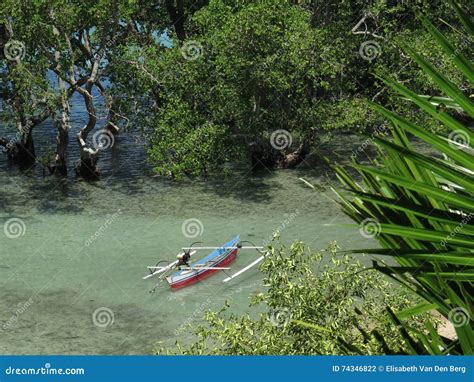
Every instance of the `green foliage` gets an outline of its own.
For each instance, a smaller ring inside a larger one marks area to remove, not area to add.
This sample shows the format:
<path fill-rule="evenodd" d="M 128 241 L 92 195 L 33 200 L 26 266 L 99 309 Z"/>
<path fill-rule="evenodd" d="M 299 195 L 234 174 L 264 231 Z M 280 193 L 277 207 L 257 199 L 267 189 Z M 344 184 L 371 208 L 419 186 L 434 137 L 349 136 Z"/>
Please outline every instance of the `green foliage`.
<path fill-rule="evenodd" d="M 355 196 L 352 200 L 341 194 L 342 204 L 345 213 L 364 227 L 369 223 L 374 228 L 371 232 L 377 239 L 383 248 L 369 252 L 393 256 L 399 265 L 390 267 L 381 260 L 375 267 L 411 290 L 425 300 L 424 308 L 434 309 L 453 324 L 457 337 L 454 341 L 439 336 L 429 323 L 423 332 L 412 332 L 408 325 L 398 322 L 396 314 L 390 313 L 394 322 L 403 326 L 405 333 L 404 338 L 412 354 L 437 354 L 441 352 L 453 354 L 473 354 L 474 345 L 472 284 L 474 280 L 473 252 L 474 226 L 471 221 L 474 213 L 473 142 L 474 135 L 471 129 L 460 121 L 474 117 L 474 107 L 468 95 L 464 92 L 426 59 L 411 48 L 405 47 L 406 51 L 449 101 L 450 107 L 463 111 L 461 120 L 454 118 L 447 108 L 440 108 L 429 102 L 429 98 L 420 96 L 393 79 L 383 79 L 386 84 L 424 111 L 429 118 L 444 125 L 448 135 L 436 134 L 377 104 L 373 104 L 374 109 L 391 122 L 392 140 L 374 136 L 378 149 L 376 166 L 367 166 L 354 161 L 353 166 L 362 180 L 361 185 L 341 167 L 334 167 L 343 185 Z M 471 62 L 446 39 L 437 28 L 426 19 L 422 18 L 423 23 L 456 70 L 472 85 L 474 72 Z M 443 158 L 435 158 L 417 153 L 413 149 L 408 138 L 408 134 L 414 135 L 443 154 Z M 467 39 L 473 38 L 472 31 L 467 30 Z M 454 5 L 458 13 L 463 13 L 458 6 Z"/>
<path fill-rule="evenodd" d="M 160 55 L 150 51 L 144 62 L 161 84 L 160 110 L 153 121 L 155 133 L 152 137 L 150 155 L 159 173 L 177 175 L 181 172 L 200 175 L 244 154 L 243 149 L 246 145 L 260 139 L 268 141 L 272 131 L 282 127 L 293 132 L 310 132 L 317 115 L 312 99 L 306 93 L 315 86 L 327 87 L 326 77 L 335 73 L 335 68 L 322 60 L 323 53 L 315 50 L 316 46 L 331 46 L 322 42 L 323 35 L 309 28 L 309 13 L 299 8 L 290 6 L 284 1 L 273 0 L 269 2 L 242 2 L 230 6 L 221 1 L 213 1 L 193 17 L 196 35 L 183 42 L 175 41 L 172 48 Z M 187 158 L 170 154 L 169 146 L 197 146 L 191 151 L 186 148 Z M 206 133 L 192 133 L 213 126 L 214 137 Z M 203 136 L 205 140 L 194 142 L 196 135 Z M 166 134 L 172 130 L 176 134 Z"/>
<path fill-rule="evenodd" d="M 326 251 L 312 252 L 300 242 L 296 242 L 288 248 L 279 244 L 266 250 L 266 258 L 261 267 L 266 291 L 253 297 L 250 313 L 243 315 L 232 314 L 229 304 L 218 312 L 207 312 L 205 316 L 206 324 L 196 328 L 197 341 L 187 346 L 177 345 L 176 349 L 159 349 L 158 353 L 199 354 L 303 355 L 314 354 L 343 354 L 347 352 L 344 341 L 359 347 L 367 354 L 383 354 L 384 350 L 379 342 L 366 333 L 374 331 L 388 338 L 388 345 L 402 352 L 406 350 L 398 330 L 385 315 L 386 305 L 398 311 L 414 304 L 413 296 L 395 285 L 379 272 L 368 270 L 350 255 L 337 253 L 337 246 L 333 243 Z M 421 328 L 425 315 L 409 321 L 414 327 Z"/>
<path fill-rule="evenodd" d="M 187 104 L 183 104 L 179 99 L 168 100 L 173 103 L 173 107 L 165 109 L 162 114 L 162 127 L 153 134 L 154 149 L 150 151 L 150 159 L 160 164 L 160 170 L 163 175 L 174 176 L 189 173 L 193 169 L 203 175 L 214 168 L 205 165 L 208 163 L 214 163 L 214 156 L 219 156 L 220 160 L 227 160 L 232 150 L 232 142 L 228 141 L 224 127 L 208 123 L 196 113 L 189 109 Z M 194 128 L 195 124 L 200 122 L 199 128 Z"/>
<path fill-rule="evenodd" d="M 401 2 L 346 0 L 321 4 L 317 2 L 200 0 L 184 2 L 177 21 L 166 5 L 152 1 L 66 0 L 23 2 L 5 0 L 0 5 L 0 52 L 9 37 L 24 43 L 26 55 L 19 63 L 1 58 L 0 63 L 0 89 L 4 103 L 2 119 L 17 127 L 19 120 L 48 111 L 50 116 L 59 120 L 62 104 L 56 84 L 59 78 L 68 81 L 73 70 L 78 80 L 89 76 L 95 61 L 99 60 L 97 89 L 108 98 L 109 117 L 116 126 L 141 130 L 149 141 L 149 157 L 159 174 L 168 176 L 205 175 L 225 167 L 228 162 L 250 162 L 272 168 L 289 166 L 280 160 L 304 143 L 306 156 L 321 130 L 341 130 L 362 131 L 378 125 L 383 118 L 366 107 L 366 99 L 376 99 L 420 124 L 426 122 L 426 117 L 396 97 L 391 97 L 384 84 L 370 73 L 395 73 L 398 80 L 410 83 L 416 93 L 432 95 L 435 83 L 401 52 L 396 40 L 408 41 L 458 86 L 467 87 L 461 76 L 438 54 L 440 49 L 415 16 L 415 10 L 422 10 L 443 21 L 443 32 L 457 51 L 468 51 L 466 41 L 458 31 L 458 24 L 445 2 L 432 7 L 421 1 Z M 293 137 L 293 146 L 278 152 L 270 144 L 271 133 L 282 129 L 287 130 Z M 381 46 L 377 58 L 365 61 L 358 52 L 361 44 L 373 40 Z M 442 123 L 430 123 L 430 130 L 443 129 Z M 354 32 L 355 23 L 363 17 L 365 22 Z M 60 54 L 59 67 L 55 61 L 56 52 Z M 5 33 L 7 26 L 12 29 L 12 35 Z M 85 45 L 90 46 L 92 54 L 86 52 Z"/>
<path fill-rule="evenodd" d="M 270 145 L 270 136 L 275 130 L 284 129 L 291 133 L 295 145 L 300 141 L 310 145 L 317 141 L 318 132 L 322 130 L 344 130 L 361 131 L 373 128 L 383 120 L 366 107 L 366 100 L 376 97 L 419 122 L 427 119 L 389 93 L 383 83 L 370 73 L 396 73 L 401 81 L 410 81 L 419 93 L 430 94 L 434 84 L 406 55 L 402 55 L 396 40 L 410 41 L 423 52 L 431 55 L 437 52 L 437 46 L 415 17 L 414 10 L 423 9 L 453 24 L 450 10 L 442 3 L 435 9 L 422 6 L 422 2 L 406 4 L 387 4 L 384 0 L 369 4 L 362 1 L 344 1 L 317 6 L 302 2 L 294 4 L 285 0 L 257 1 L 236 1 L 211 0 L 208 5 L 193 14 L 187 21 L 189 32 L 186 40 L 173 39 L 170 48 L 146 48 L 140 52 L 143 64 L 137 75 L 142 87 L 144 104 L 136 114 L 140 126 L 152 131 L 149 150 L 150 159 L 158 173 L 176 178 L 183 174 L 202 175 L 223 167 L 225 163 L 245 160 L 259 150 L 274 151 Z M 201 141 L 202 149 L 178 157 L 169 147 L 194 145 L 194 135 L 189 132 L 215 125 L 216 136 L 202 134 L 210 141 Z M 361 44 L 373 40 L 379 44 L 380 50 L 374 60 L 364 60 L 358 50 Z M 377 36 L 351 33 L 359 15 L 368 17 L 361 27 Z M 445 61 L 435 62 L 457 83 L 461 80 Z M 449 32 L 449 39 L 463 49 L 463 39 L 455 32 Z M 431 124 L 431 130 L 442 129 L 441 124 Z M 279 166 L 269 161 L 263 163 L 269 168 Z M 278 154 L 267 154 L 275 163 Z M 222 151 L 221 140 L 226 141 L 227 149 Z M 149 98 L 156 100 L 150 108 Z M 292 152 L 289 146 L 283 154 Z"/>
<path fill-rule="evenodd" d="M 108 86 L 110 80 L 116 80 L 120 89 L 127 89 L 133 94 L 131 86 L 119 86 L 129 82 L 133 75 L 130 65 L 120 65 L 123 51 L 145 44 L 152 46 L 156 43 L 154 36 L 161 33 L 170 25 L 166 10 L 153 2 L 131 1 L 93 0 L 77 1 L 53 0 L 21 1 L 5 0 L 0 3 L 0 83 L 1 105 L 0 116 L 3 125 L 16 128 L 24 138 L 30 135 L 31 130 L 48 118 L 54 120 L 59 128 L 63 122 L 63 140 L 69 129 L 69 119 L 64 117 L 68 112 L 68 101 L 78 89 L 89 82 L 95 95 L 100 92 L 109 111 L 109 121 L 121 126 L 126 118 L 122 113 L 125 102 L 122 92 L 114 104 L 114 97 L 119 95 Z M 0 142 L 4 147 L 11 137 L 2 137 L 7 132 L 2 129 Z M 8 57 L 9 44 L 13 44 L 15 57 Z M 59 83 L 65 84 L 66 101 L 62 96 Z"/>

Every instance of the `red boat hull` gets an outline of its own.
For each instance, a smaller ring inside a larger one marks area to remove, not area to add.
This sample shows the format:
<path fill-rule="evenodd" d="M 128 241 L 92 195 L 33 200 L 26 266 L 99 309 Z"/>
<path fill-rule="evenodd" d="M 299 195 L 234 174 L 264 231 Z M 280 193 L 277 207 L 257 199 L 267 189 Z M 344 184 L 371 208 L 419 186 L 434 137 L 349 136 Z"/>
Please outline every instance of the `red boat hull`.
<path fill-rule="evenodd" d="M 170 286 L 172 290 L 180 289 L 194 284 L 211 276 L 215 273 L 219 271 L 218 269 L 208 269 L 194 276 L 181 281 L 170 283 Z M 234 249 L 221 261 L 213 266 L 220 267 L 225 267 L 232 263 L 236 259 L 237 255 L 238 249 Z"/>

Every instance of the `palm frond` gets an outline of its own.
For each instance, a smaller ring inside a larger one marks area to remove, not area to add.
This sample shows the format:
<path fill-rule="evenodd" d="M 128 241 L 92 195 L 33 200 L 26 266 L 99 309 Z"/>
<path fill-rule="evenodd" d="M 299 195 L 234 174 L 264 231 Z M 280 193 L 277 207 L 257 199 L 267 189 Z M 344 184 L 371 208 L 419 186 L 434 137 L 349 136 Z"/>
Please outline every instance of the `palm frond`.
<path fill-rule="evenodd" d="M 426 302 L 398 314 L 388 309 L 388 316 L 399 329 L 406 346 L 414 354 L 472 354 L 474 347 L 473 313 L 474 253 L 474 133 L 470 128 L 450 113 L 449 108 L 465 115 L 464 120 L 474 119 L 474 106 L 469 97 L 439 71 L 427 60 L 411 48 L 404 46 L 405 50 L 438 87 L 441 93 L 438 97 L 420 96 L 405 86 L 391 79 L 381 78 L 387 85 L 447 128 L 448 136 L 433 132 L 412 122 L 380 105 L 372 103 L 372 107 L 391 122 L 391 139 L 375 136 L 372 141 L 378 148 L 377 165 L 364 165 L 354 159 L 352 165 L 363 182 L 358 183 L 345 169 L 337 165 L 333 166 L 339 180 L 348 191 L 350 195 L 337 191 L 344 212 L 360 225 L 361 230 L 366 229 L 365 225 L 372 225 L 368 234 L 377 239 L 382 248 L 367 250 L 354 250 L 353 253 L 363 252 L 378 255 L 373 267 L 413 290 Z M 422 17 L 422 22 L 452 64 L 470 83 L 474 83 L 474 68 L 471 62 L 457 50 L 430 21 Z M 404 318 L 431 310 L 435 310 L 451 322 L 455 329 L 457 338 L 450 340 L 442 337 L 431 323 L 427 323 L 426 331 L 422 333 L 413 331 L 404 324 Z M 415 151 L 410 143 L 409 135 L 416 136 L 444 157 L 433 157 Z M 474 35 L 474 29 L 470 20 L 459 6 L 452 1 L 453 6 L 470 38 Z M 381 259 L 391 256 L 399 265 L 388 265 Z"/>

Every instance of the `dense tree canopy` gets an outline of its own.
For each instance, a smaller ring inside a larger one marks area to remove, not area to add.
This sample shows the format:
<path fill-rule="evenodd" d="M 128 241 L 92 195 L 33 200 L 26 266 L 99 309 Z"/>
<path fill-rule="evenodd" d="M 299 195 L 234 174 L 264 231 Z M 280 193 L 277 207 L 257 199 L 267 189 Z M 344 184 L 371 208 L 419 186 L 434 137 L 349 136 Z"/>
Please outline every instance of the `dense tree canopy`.
<path fill-rule="evenodd" d="M 368 5 L 363 2 L 339 2 L 337 6 L 318 4 L 291 4 L 287 1 L 275 0 L 263 2 L 218 0 L 210 2 L 186 21 L 191 27 L 186 39 L 172 38 L 171 47 L 163 52 L 155 49 L 144 49 L 145 59 L 139 75 L 144 78 L 144 92 L 158 94 L 155 111 L 146 107 L 148 117 L 145 124 L 151 129 L 150 158 L 159 173 L 171 176 L 186 174 L 202 175 L 222 167 L 226 162 L 249 158 L 253 167 L 294 167 L 304 160 L 321 131 L 338 129 L 349 130 L 375 129 L 379 121 L 368 110 L 365 99 L 385 99 L 386 91 L 374 76 L 374 72 L 395 72 L 401 80 L 415 77 L 415 88 L 420 92 L 429 93 L 432 85 L 399 49 L 398 41 L 410 37 L 422 51 L 434 51 L 436 47 L 416 20 L 416 12 L 435 12 L 449 20 L 449 12 L 443 4 L 435 10 L 416 4 L 388 4 L 382 1 Z M 451 30 L 450 35 L 459 45 L 463 40 Z M 394 106 L 402 104 L 396 100 Z"/>
<path fill-rule="evenodd" d="M 50 117 L 55 122 L 58 130 L 57 149 L 47 165 L 53 174 L 64 175 L 67 171 L 65 160 L 71 124 L 70 99 L 76 93 L 83 97 L 85 109 L 89 119 L 76 136 L 81 155 L 77 169 L 78 175 L 93 179 L 99 175 L 96 165 L 102 141 L 110 142 L 119 130 L 119 120 L 124 117 L 116 111 L 114 98 L 108 88 L 108 80 L 112 74 L 114 58 L 120 51 L 120 47 L 125 45 L 154 43 L 153 31 L 163 30 L 169 25 L 162 7 L 136 2 L 94 1 L 58 1 L 25 2 L 7 1 L 0 4 L 0 41 L 2 56 L 0 71 L 2 77 L 2 120 L 6 126 L 12 125 L 18 130 L 15 138 L 2 138 L 0 142 L 11 160 L 29 166 L 36 158 L 31 130 Z M 109 112 L 107 128 L 92 139 L 88 136 L 97 126 L 97 102 L 93 92 L 101 94 Z"/>
<path fill-rule="evenodd" d="M 75 93 L 83 98 L 88 121 L 75 136 L 81 152 L 76 172 L 83 177 L 96 178 L 99 174 L 97 163 L 102 148 L 113 143 L 115 135 L 123 128 L 138 129 L 145 135 L 150 159 L 159 174 L 176 178 L 184 174 L 204 175 L 236 162 L 250 163 L 253 168 L 294 167 L 303 161 L 323 130 L 361 130 L 377 128 L 378 120 L 366 107 L 365 99 L 383 100 L 406 113 L 414 113 L 402 100 L 387 97 L 388 91 L 372 74 L 378 72 L 393 72 L 400 81 L 410 81 L 418 93 L 431 94 L 433 83 L 399 50 L 399 42 L 409 38 L 417 48 L 434 58 L 437 47 L 420 25 L 416 14 L 429 13 L 458 48 L 463 51 L 467 45 L 447 4 L 441 2 L 435 8 L 424 2 L 348 1 L 333 2 L 272 0 L 268 1 L 231 0 L 189 1 L 182 0 L 150 1 L 113 1 L 39 0 L 24 2 L 6 0 L 0 6 L 0 62 L 2 114 L 2 129 L 0 143 L 11 160 L 28 166 L 36 159 L 32 130 L 47 119 L 53 120 L 57 129 L 57 148 L 46 163 L 52 173 L 63 175 L 67 172 L 66 157 L 71 125 L 70 100 Z M 98 99 L 102 99 L 108 113 L 105 128 L 97 120 Z M 457 82 L 462 81 L 441 62 L 433 61 Z"/>

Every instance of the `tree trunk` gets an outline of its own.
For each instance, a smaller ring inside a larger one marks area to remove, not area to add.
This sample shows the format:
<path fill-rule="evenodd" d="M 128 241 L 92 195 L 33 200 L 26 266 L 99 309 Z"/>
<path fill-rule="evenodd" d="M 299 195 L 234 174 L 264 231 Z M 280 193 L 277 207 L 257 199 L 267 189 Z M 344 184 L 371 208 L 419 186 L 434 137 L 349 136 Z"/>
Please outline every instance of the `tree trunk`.
<path fill-rule="evenodd" d="M 274 169 L 277 161 L 276 155 L 278 153 L 272 148 L 268 142 L 259 141 L 251 142 L 250 147 L 250 153 L 252 169 L 255 171 L 265 169 Z"/>
<path fill-rule="evenodd" d="M 57 124 L 58 133 L 57 134 L 57 143 L 56 152 L 49 166 L 48 165 L 50 173 L 60 177 L 66 177 L 68 172 L 67 168 L 66 157 L 69 140 L 70 120 L 70 108 L 67 88 L 65 82 L 62 77 L 58 74 L 58 83 L 61 94 L 61 102 L 62 108 L 61 119 Z M 57 73 L 59 73 L 61 69 L 60 60 L 60 54 L 57 50 L 55 53 L 56 69 Z M 59 31 L 55 28 L 56 35 L 60 35 Z"/>
<path fill-rule="evenodd" d="M 307 141 L 305 141 L 300 144 L 298 148 L 292 152 L 281 156 L 277 163 L 277 168 L 286 168 L 284 169 L 294 168 L 303 162 L 305 158 L 309 152 L 309 145 Z"/>
<path fill-rule="evenodd" d="M 99 170 L 97 165 L 99 149 L 87 147 L 86 142 L 87 136 L 95 127 L 97 120 L 92 93 L 92 89 L 99 75 L 100 57 L 94 59 L 90 44 L 90 36 L 88 31 L 81 31 L 79 39 L 76 42 L 78 47 L 83 53 L 87 59 L 91 60 L 92 66 L 89 76 L 84 76 L 77 81 L 74 65 L 71 65 L 69 72 L 69 79 L 65 79 L 61 77 L 60 64 L 60 58 L 59 54 L 55 54 L 56 62 L 55 72 L 58 75 L 60 88 L 62 85 L 62 103 L 63 109 L 61 121 L 58 131 L 58 141 L 57 152 L 55 158 L 59 163 L 59 168 L 65 169 L 65 159 L 68 141 L 68 133 L 70 126 L 70 111 L 68 99 L 75 90 L 83 97 L 88 115 L 88 122 L 76 135 L 80 150 L 80 158 L 76 165 L 76 175 L 92 181 L 99 178 Z M 53 25 L 53 32 L 58 36 L 62 35 L 72 57 L 74 48 L 68 35 L 60 32 L 58 28 Z M 64 80 L 68 82 L 70 86 L 67 91 Z"/>
<path fill-rule="evenodd" d="M 59 177 L 66 177 L 68 172 L 66 159 L 67 149 L 69 141 L 69 134 L 68 136 L 69 129 L 63 126 L 59 125 L 58 128 L 57 141 L 56 152 L 49 167 L 50 174 L 53 174 Z"/>
<path fill-rule="evenodd" d="M 294 150 L 290 152 L 286 150 L 277 150 L 271 146 L 270 142 L 261 142 L 263 141 L 253 142 L 250 144 L 251 150 L 251 162 L 253 170 L 260 170 L 265 169 L 269 170 L 278 169 L 285 169 L 294 168 L 303 162 L 310 150 L 309 142 L 305 140 Z"/>
<path fill-rule="evenodd" d="M 94 149 L 87 146 L 84 139 L 80 131 L 77 135 L 77 140 L 80 147 L 80 159 L 76 166 L 76 175 L 81 177 L 87 180 L 95 180 L 99 179 L 100 175 L 100 171 L 97 165 L 100 149 L 98 148 Z"/>
<path fill-rule="evenodd" d="M 77 133 L 77 140 L 80 147 L 80 159 L 76 167 L 76 174 L 87 180 L 95 180 L 99 178 L 100 172 L 97 165 L 100 149 L 87 147 L 86 142 L 85 142 L 89 133 L 93 130 L 96 124 L 97 120 L 92 94 L 93 81 L 89 81 L 84 88 L 78 87 L 77 90 L 83 96 L 89 117 L 88 123 Z"/>
<path fill-rule="evenodd" d="M 81 134 L 84 129 L 77 134 L 77 140 L 80 147 L 80 159 L 76 166 L 76 175 L 81 177 L 87 180 L 95 180 L 99 179 L 100 175 L 100 171 L 97 165 L 99 152 L 100 152 L 99 148 L 94 149 L 86 146 L 84 135 L 86 138 L 88 134 Z"/>
<path fill-rule="evenodd" d="M 182 41 L 186 39 L 185 24 L 184 0 L 166 0 L 166 7 L 168 14 L 175 29 L 176 34 L 178 39 Z"/>
<path fill-rule="evenodd" d="M 98 159 L 97 155 L 85 155 L 85 153 L 81 153 L 81 158 L 78 162 L 76 169 L 76 175 L 86 180 L 98 180 L 100 177 L 100 171 L 97 165 Z"/>
<path fill-rule="evenodd" d="M 108 120 L 107 124 L 105 128 L 114 135 L 118 135 L 120 129 L 117 124 L 121 117 L 116 111 L 114 107 L 115 101 L 114 97 L 108 93 L 102 84 L 101 81 L 97 81 L 96 85 L 100 91 L 105 101 L 108 112 L 108 117 L 107 115 Z"/>
<path fill-rule="evenodd" d="M 9 140 L 5 138 L 0 139 L 0 145 L 3 146 L 8 157 L 13 163 L 18 165 L 20 168 L 25 169 L 29 168 L 34 164 L 36 159 L 34 142 L 32 135 L 32 128 L 27 125 L 20 124 L 16 138 Z"/>

